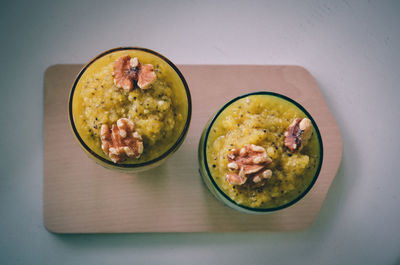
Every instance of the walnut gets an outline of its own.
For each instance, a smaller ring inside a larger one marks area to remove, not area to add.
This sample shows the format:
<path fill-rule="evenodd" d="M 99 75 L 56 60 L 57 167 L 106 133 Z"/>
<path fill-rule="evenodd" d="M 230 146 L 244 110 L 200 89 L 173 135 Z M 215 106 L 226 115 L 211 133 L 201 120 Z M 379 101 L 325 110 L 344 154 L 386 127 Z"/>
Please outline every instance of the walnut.
<path fill-rule="evenodd" d="M 114 66 L 114 73 L 113 71 L 114 78 L 114 82 L 117 87 L 120 88 L 122 87 L 124 90 L 129 91 L 133 89 L 134 81 L 138 79 L 138 73 L 139 69 L 137 64 L 135 67 L 134 61 L 130 59 L 132 58 L 131 57 L 127 55 L 119 58 L 115 61 Z"/>
<path fill-rule="evenodd" d="M 267 167 L 272 161 L 268 156 L 264 148 L 253 144 L 249 145 L 245 145 L 239 149 L 232 149 L 227 156 L 229 162 L 227 166 L 231 173 L 226 174 L 226 179 L 230 184 L 237 185 L 241 185 L 245 184 L 248 179 L 252 179 L 253 183 L 258 183 L 263 179 L 267 179 L 271 177 L 272 173 Z"/>
<path fill-rule="evenodd" d="M 152 84 L 156 79 L 156 72 L 155 74 L 153 65 L 149 64 L 144 64 L 146 65 L 140 65 L 139 69 L 139 73 L 137 82 L 138 86 L 142 89 L 148 89 L 150 84 Z"/>
<path fill-rule="evenodd" d="M 284 142 L 285 146 L 292 152 L 297 150 L 301 150 L 308 142 L 311 137 L 312 133 L 312 125 L 311 121 L 307 118 L 297 118 L 291 123 L 286 131 L 285 130 L 284 137 L 285 135 Z"/>
<path fill-rule="evenodd" d="M 133 129 L 135 129 L 134 124 L 130 119 L 122 118 L 117 120 L 116 124 L 112 124 L 111 131 L 106 123 L 101 126 L 100 134 L 102 145 L 102 149 L 104 153 L 108 155 L 114 163 L 120 162 L 126 159 L 126 157 L 135 158 L 139 158 L 143 151 L 143 143 L 142 138 L 138 132 Z"/>
<path fill-rule="evenodd" d="M 134 88 L 135 82 L 142 89 L 148 89 L 150 84 L 152 84 L 156 79 L 156 75 L 153 65 L 149 64 L 142 65 L 139 61 L 137 57 L 132 58 L 128 55 L 119 58 L 115 61 L 113 74 L 114 78 L 114 83 L 118 88 L 122 88 L 126 91 L 130 91 Z"/>

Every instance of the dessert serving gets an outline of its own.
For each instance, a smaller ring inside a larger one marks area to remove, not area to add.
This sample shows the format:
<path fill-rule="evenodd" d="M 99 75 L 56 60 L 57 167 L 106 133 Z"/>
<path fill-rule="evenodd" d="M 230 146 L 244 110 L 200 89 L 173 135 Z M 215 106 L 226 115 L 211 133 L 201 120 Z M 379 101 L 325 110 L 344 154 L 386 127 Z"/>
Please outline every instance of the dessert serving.
<path fill-rule="evenodd" d="M 161 55 L 148 49 L 127 47 L 112 49 L 98 56 L 85 66 L 79 74 L 73 85 L 70 96 L 69 109 L 70 122 L 74 133 L 84 150 L 97 162 L 107 167 L 134 170 L 153 167 L 157 165 L 176 150 L 184 140 L 189 126 L 191 115 L 191 101 L 189 89 L 184 78 L 175 65 Z"/>
<path fill-rule="evenodd" d="M 199 152 L 200 173 L 211 192 L 224 203 L 238 210 L 248 212 L 268 212 L 288 207 L 304 196 L 316 181 L 322 164 L 322 140 L 316 124 L 308 113 L 297 103 L 282 95 L 269 92 L 258 92 L 239 97 L 226 104 L 212 119 L 205 128 L 200 141 Z"/>

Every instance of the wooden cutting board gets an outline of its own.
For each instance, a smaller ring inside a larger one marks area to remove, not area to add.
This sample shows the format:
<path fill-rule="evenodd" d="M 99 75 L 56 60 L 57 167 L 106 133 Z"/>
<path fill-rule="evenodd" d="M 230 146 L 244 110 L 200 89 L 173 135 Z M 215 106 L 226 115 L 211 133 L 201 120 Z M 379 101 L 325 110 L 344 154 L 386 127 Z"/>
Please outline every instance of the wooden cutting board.
<path fill-rule="evenodd" d="M 82 65 L 53 65 L 46 70 L 44 81 L 44 224 L 49 231 L 57 233 L 117 233 L 140 232 L 212 232 L 245 231 L 281 231 L 305 229 L 312 224 L 320 209 L 340 164 L 342 153 L 342 143 L 339 129 L 314 79 L 308 71 L 299 66 L 243 65 L 178 65 L 188 83 L 192 95 L 193 107 L 193 115 L 187 138 L 179 150 L 161 166 L 149 171 L 130 175 L 111 171 L 100 166 L 87 157 L 73 137 L 68 121 L 67 110 L 68 97 L 71 86 Z M 320 175 L 314 186 L 304 198 L 293 206 L 278 212 L 262 215 L 254 215 L 237 212 L 223 205 L 212 196 L 203 183 L 198 171 L 197 149 L 200 135 L 207 121 L 221 106 L 234 97 L 253 91 L 273 91 L 290 97 L 304 106 L 314 118 L 320 129 L 324 146 L 324 159 Z"/>

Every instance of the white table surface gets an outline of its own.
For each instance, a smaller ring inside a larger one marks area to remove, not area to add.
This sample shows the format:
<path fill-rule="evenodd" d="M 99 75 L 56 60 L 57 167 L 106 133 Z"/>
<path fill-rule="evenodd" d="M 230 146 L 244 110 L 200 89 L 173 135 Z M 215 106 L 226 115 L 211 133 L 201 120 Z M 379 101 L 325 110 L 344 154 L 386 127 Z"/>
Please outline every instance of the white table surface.
<path fill-rule="evenodd" d="M 400 264 L 400 184 L 399 135 L 400 31 L 400 1 L 150 1 L 2 1 L 0 11 L 0 74 L 0 119 L 3 136 L 0 141 L 0 264 L 289 264 Z M 306 67 L 316 79 L 324 96 L 341 129 L 344 147 L 342 164 L 315 223 L 308 230 L 297 232 L 286 232 L 207 234 L 138 234 L 56 235 L 48 232 L 43 225 L 42 192 L 43 188 L 43 77 L 45 69 L 53 64 L 84 63 L 101 51 L 122 45 L 147 47 L 160 52 L 177 64 L 297 64 Z"/>

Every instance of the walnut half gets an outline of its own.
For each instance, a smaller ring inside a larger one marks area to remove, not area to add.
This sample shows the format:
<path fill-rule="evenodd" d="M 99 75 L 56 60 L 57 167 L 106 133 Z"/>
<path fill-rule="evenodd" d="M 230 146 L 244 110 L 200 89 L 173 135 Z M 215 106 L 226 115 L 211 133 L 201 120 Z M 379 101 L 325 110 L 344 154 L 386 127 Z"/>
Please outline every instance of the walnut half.
<path fill-rule="evenodd" d="M 231 173 L 226 174 L 226 179 L 230 184 L 237 185 L 241 185 L 245 184 L 250 177 L 254 183 L 257 183 L 264 179 L 271 177 L 272 171 L 266 168 L 272 161 L 268 156 L 265 149 L 263 147 L 252 144 L 250 145 L 245 145 L 239 149 L 232 149 L 227 156 L 229 162 L 227 166 Z"/>
<path fill-rule="evenodd" d="M 311 121 L 307 118 L 297 118 L 291 123 L 285 132 L 284 135 L 285 136 L 284 141 L 285 146 L 292 152 L 297 150 L 301 150 L 308 142 L 311 137 L 312 133 L 312 125 Z"/>
<path fill-rule="evenodd" d="M 149 64 L 142 65 L 139 61 L 137 57 L 132 58 L 128 55 L 119 58 L 115 61 L 114 66 L 113 73 L 114 79 L 114 83 L 118 88 L 122 88 L 126 91 L 131 91 L 134 87 L 135 83 L 142 89 L 148 89 L 150 84 L 152 84 L 157 78 L 153 65 Z"/>
<path fill-rule="evenodd" d="M 143 143 L 142 138 L 139 133 L 135 131 L 134 123 L 130 119 L 122 118 L 117 120 L 116 124 L 112 124 L 111 131 L 106 123 L 101 126 L 100 134 L 102 145 L 101 147 L 105 154 L 107 154 L 114 163 L 120 162 L 126 159 L 126 157 L 135 158 L 139 158 L 143 151 Z"/>

